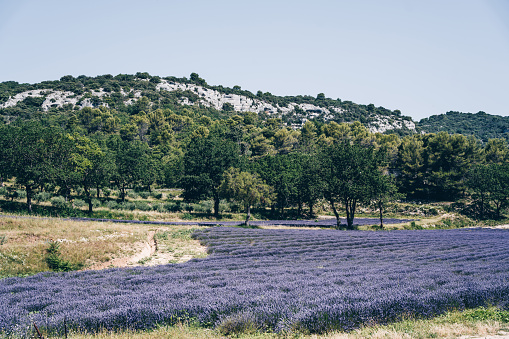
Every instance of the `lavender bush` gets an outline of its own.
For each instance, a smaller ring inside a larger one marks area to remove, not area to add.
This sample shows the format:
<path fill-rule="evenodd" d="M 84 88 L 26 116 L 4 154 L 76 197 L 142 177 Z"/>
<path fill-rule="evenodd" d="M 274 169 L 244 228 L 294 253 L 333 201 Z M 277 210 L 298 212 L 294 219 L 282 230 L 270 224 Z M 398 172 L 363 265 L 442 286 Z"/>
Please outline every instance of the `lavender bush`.
<path fill-rule="evenodd" d="M 45 273 L 26 278 L 11 278 L 0 280 L 0 328 L 7 334 L 21 333 L 34 321 L 48 332 L 63 333 L 64 317 L 69 327 L 93 332 L 102 329 L 144 329 L 185 320 L 195 321 L 204 326 L 218 326 L 230 329 L 245 327 L 278 331 L 301 329 L 319 333 L 333 329 L 349 330 L 366 323 L 385 323 L 398 320 L 404 316 L 431 317 L 453 309 L 471 308 L 489 304 L 507 307 L 509 298 L 509 232 L 505 230 L 477 229 L 376 232 L 320 230 L 272 230 L 219 227 L 200 231 L 194 235 L 208 246 L 211 255 L 205 259 L 193 260 L 184 264 L 68 273 Z"/>

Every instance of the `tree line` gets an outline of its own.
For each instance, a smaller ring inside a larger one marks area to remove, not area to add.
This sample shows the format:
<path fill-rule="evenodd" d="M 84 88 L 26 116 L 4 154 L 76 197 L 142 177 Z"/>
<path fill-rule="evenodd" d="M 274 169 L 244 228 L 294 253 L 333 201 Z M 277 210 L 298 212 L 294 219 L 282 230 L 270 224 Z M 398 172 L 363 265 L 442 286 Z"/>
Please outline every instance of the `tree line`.
<path fill-rule="evenodd" d="M 3 180 L 14 178 L 15 184 L 26 191 L 27 209 L 31 212 L 33 195 L 39 191 L 53 189 L 69 199 L 73 190 L 82 188 L 91 213 L 93 208 L 92 190 L 99 192 L 102 187 L 117 187 L 123 201 L 129 188 L 142 187 L 150 191 L 154 186 L 183 189 L 183 198 L 188 201 L 214 200 L 214 215 L 219 217 L 219 200 L 226 198 L 235 199 L 244 206 L 248 220 L 252 206 L 262 204 L 282 216 L 288 207 L 295 207 L 300 215 L 314 216 L 314 208 L 321 199 L 327 200 L 339 223 L 340 211 L 346 211 L 347 227 L 352 228 L 355 214 L 360 205 L 376 205 L 382 221 L 384 203 L 399 198 L 452 201 L 470 195 L 476 200 L 482 218 L 492 203 L 498 216 L 507 204 L 509 181 L 509 147 L 504 139 L 491 139 L 484 144 L 472 137 L 442 132 L 434 134 L 416 134 L 403 137 L 392 134 L 371 134 L 360 122 L 346 123 L 307 121 L 299 130 L 289 129 L 278 119 L 260 120 L 255 113 L 233 114 L 226 118 L 213 120 L 189 110 L 181 114 L 159 109 L 131 115 L 128 120 L 115 122 L 118 117 L 106 108 L 97 109 L 85 108 L 63 123 L 48 124 L 48 120 L 32 121 L 18 121 L 0 127 L 0 175 Z"/>

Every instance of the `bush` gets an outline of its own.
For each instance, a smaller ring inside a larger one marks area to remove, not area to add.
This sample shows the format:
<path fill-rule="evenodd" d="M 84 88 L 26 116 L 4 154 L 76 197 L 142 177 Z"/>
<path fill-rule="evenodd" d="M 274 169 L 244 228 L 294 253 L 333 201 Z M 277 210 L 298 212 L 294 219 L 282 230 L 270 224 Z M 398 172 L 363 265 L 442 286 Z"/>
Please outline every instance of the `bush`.
<path fill-rule="evenodd" d="M 73 203 L 75 207 L 81 208 L 82 207 L 86 205 L 86 202 L 83 200 L 79 199 L 75 199 Z"/>
<path fill-rule="evenodd" d="M 147 199 L 150 195 L 150 193 L 148 192 L 139 192 L 138 195 L 143 199 Z"/>
<path fill-rule="evenodd" d="M 8 191 L 6 187 L 0 187 L 0 196 L 4 196 L 7 197 L 9 192 Z"/>
<path fill-rule="evenodd" d="M 143 201 L 142 202 L 138 202 L 135 204 L 136 208 L 137 209 L 143 211 L 150 211 L 152 210 L 152 206 L 149 204 Z"/>
<path fill-rule="evenodd" d="M 191 212 L 195 209 L 194 208 L 193 204 L 189 203 L 181 203 L 180 205 L 180 209 L 183 210 L 188 211 L 186 212 Z"/>
<path fill-rule="evenodd" d="M 136 192 L 132 191 L 128 191 L 126 195 L 131 198 L 136 199 L 138 198 L 138 194 Z"/>
<path fill-rule="evenodd" d="M 160 212 L 162 213 L 166 211 L 165 204 L 161 203 L 157 203 L 159 204 L 153 204 L 153 206 L 152 206 L 154 211 Z"/>
<path fill-rule="evenodd" d="M 123 210 L 128 210 L 132 211 L 136 209 L 136 204 L 133 202 L 123 202 L 125 203 L 121 203 L 120 205 Z"/>
<path fill-rule="evenodd" d="M 219 212 L 222 213 L 229 211 L 231 211 L 230 206 L 230 204 L 225 200 L 221 200 L 219 204 Z"/>
<path fill-rule="evenodd" d="M 52 195 L 48 192 L 38 192 L 34 197 L 34 201 L 35 199 L 38 203 L 41 202 L 45 202 L 50 200 L 51 196 Z"/>
<path fill-rule="evenodd" d="M 65 208 L 67 204 L 64 197 L 60 196 L 55 196 L 50 199 L 51 205 L 57 208 L 62 209 L 60 208 Z"/>
<path fill-rule="evenodd" d="M 69 261 L 63 260 L 60 256 L 60 244 L 55 241 L 50 241 L 49 246 L 46 250 L 47 253 L 46 262 L 51 270 L 56 271 L 70 271 L 79 269 L 84 266 L 81 264 L 72 265 Z"/>
<path fill-rule="evenodd" d="M 179 212 L 180 210 L 180 204 L 173 202 L 169 202 L 164 204 L 164 209 L 169 212 Z"/>
<path fill-rule="evenodd" d="M 193 218 L 193 216 L 189 213 L 183 213 L 181 217 L 181 219 L 186 220 L 192 220 Z"/>
<path fill-rule="evenodd" d="M 151 195 L 153 198 L 158 199 L 158 200 L 163 199 L 163 193 L 159 192 L 153 192 Z"/>
<path fill-rule="evenodd" d="M 110 209 L 117 209 L 121 207 L 116 201 L 112 200 L 113 201 L 109 201 L 106 203 L 106 207 Z"/>
<path fill-rule="evenodd" d="M 253 334 L 262 329 L 258 322 L 256 318 L 252 313 L 248 312 L 239 313 L 227 316 L 219 321 L 217 328 L 221 334 L 228 336 L 236 336 L 240 334 Z"/>
<path fill-rule="evenodd" d="M 18 199 L 25 199 L 26 197 L 26 191 L 22 190 L 16 190 L 15 193 L 15 197 Z"/>
<path fill-rule="evenodd" d="M 209 200 L 205 201 L 202 201 L 198 204 L 194 204 L 194 210 L 197 212 L 202 213 L 206 213 L 210 214 L 212 212 L 213 208 L 213 201 Z"/>
<path fill-rule="evenodd" d="M 101 201 L 97 199 L 92 199 L 92 203 L 93 207 L 100 207 L 101 205 Z"/>

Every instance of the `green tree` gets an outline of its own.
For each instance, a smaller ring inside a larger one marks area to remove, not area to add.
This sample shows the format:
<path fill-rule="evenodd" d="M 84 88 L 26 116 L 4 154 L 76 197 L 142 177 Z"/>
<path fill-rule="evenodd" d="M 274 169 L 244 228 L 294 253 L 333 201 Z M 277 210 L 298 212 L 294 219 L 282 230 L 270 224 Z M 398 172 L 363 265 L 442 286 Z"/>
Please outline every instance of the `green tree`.
<path fill-rule="evenodd" d="M 219 190 L 223 177 L 223 173 L 229 168 L 238 166 L 240 160 L 239 155 L 239 145 L 230 140 L 223 139 L 213 134 L 206 136 L 197 136 L 192 138 L 187 146 L 187 150 L 183 158 L 183 175 L 181 179 L 181 186 L 184 190 L 183 195 L 184 199 L 191 201 L 197 201 L 212 197 L 214 201 L 214 214 L 217 219 L 219 216 L 219 203 L 220 199 Z"/>
<path fill-rule="evenodd" d="M 271 202 L 272 188 L 266 184 L 264 182 L 257 174 L 252 174 L 248 172 L 242 172 L 238 169 L 232 167 L 225 172 L 219 189 L 222 195 L 238 202 L 244 206 L 246 213 L 245 225 L 249 227 L 249 222 L 251 215 L 251 207 L 259 203 L 267 204 Z"/>
<path fill-rule="evenodd" d="M 267 184 L 274 188 L 274 191 L 276 195 L 275 204 L 279 210 L 279 214 L 282 219 L 284 216 L 284 208 L 297 201 L 298 193 L 298 186 L 297 186 L 301 170 L 300 163 L 296 161 L 292 156 L 292 154 L 280 154 L 272 156 L 267 156 L 252 164 L 254 169 Z"/>
<path fill-rule="evenodd" d="M 367 203 L 372 199 L 374 190 L 372 188 L 374 181 L 379 175 L 379 168 L 382 163 L 373 146 L 363 146 L 356 144 L 352 144 L 349 140 L 322 147 L 320 154 L 321 176 L 324 195 L 329 202 L 336 218 L 338 229 L 341 223 L 336 204 L 341 202 L 346 210 L 347 224 L 347 229 L 353 229 L 353 223 L 357 206 L 360 203 Z"/>
<path fill-rule="evenodd" d="M 373 180 L 371 181 L 372 199 L 373 204 L 375 205 L 379 212 L 380 227 L 383 228 L 383 213 L 386 206 L 389 202 L 402 198 L 404 195 L 398 192 L 398 188 L 395 184 L 394 178 L 388 174 L 383 174 L 382 172 L 378 172 L 373 176 Z"/>
<path fill-rule="evenodd" d="M 113 175 L 113 179 L 120 191 L 122 201 L 125 201 L 126 193 L 127 188 L 139 185 L 149 185 L 155 181 L 159 172 L 154 169 L 155 164 L 147 144 L 138 140 L 132 141 L 124 141 L 117 137 L 110 140 L 110 148 L 115 154 L 115 160 L 116 170 Z"/>
<path fill-rule="evenodd" d="M 79 135 L 68 136 L 68 138 L 74 142 L 75 148 L 71 160 L 74 168 L 76 183 L 83 188 L 89 208 L 89 213 L 92 213 L 93 208 L 91 188 L 96 187 L 99 193 L 99 188 L 101 185 L 108 184 L 112 173 L 114 173 L 115 167 L 114 161 L 109 152 L 102 150 L 98 145 L 87 138 Z"/>
<path fill-rule="evenodd" d="M 497 219 L 501 217 L 501 210 L 507 205 L 509 197 L 509 163 L 494 163 L 492 164 L 483 164 L 473 167 L 468 174 L 467 185 L 473 192 L 473 198 L 479 203 L 479 213 L 482 220 L 485 216 L 485 209 L 486 203 L 492 202 L 495 206 Z"/>
<path fill-rule="evenodd" d="M 46 128 L 35 122 L 28 122 L 21 125 L 12 127 L 10 134 L 11 140 L 11 145 L 9 172 L 10 176 L 15 176 L 17 185 L 25 188 L 28 213 L 32 213 L 32 199 L 35 189 L 42 186 L 47 183 L 54 182 L 56 170 L 60 167 L 60 162 L 65 159 L 59 151 L 59 146 L 62 140 L 62 135 L 61 130 L 53 128 Z"/>

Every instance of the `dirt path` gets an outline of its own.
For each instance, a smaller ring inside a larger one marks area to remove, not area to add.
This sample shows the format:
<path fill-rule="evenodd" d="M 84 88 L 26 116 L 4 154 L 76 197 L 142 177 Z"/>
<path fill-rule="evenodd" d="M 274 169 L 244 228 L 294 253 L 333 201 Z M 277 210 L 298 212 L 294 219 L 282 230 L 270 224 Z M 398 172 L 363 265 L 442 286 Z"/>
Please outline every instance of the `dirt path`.
<path fill-rule="evenodd" d="M 156 231 L 148 231 L 147 238 L 146 242 L 134 244 L 135 250 L 135 254 L 129 257 L 116 258 L 106 262 L 96 264 L 91 266 L 86 269 L 88 270 L 99 270 L 103 269 L 116 267 L 137 266 L 142 265 L 139 262 L 154 255 L 157 250 L 156 242 L 154 238 Z"/>

